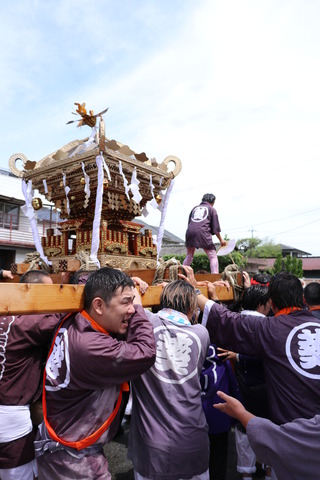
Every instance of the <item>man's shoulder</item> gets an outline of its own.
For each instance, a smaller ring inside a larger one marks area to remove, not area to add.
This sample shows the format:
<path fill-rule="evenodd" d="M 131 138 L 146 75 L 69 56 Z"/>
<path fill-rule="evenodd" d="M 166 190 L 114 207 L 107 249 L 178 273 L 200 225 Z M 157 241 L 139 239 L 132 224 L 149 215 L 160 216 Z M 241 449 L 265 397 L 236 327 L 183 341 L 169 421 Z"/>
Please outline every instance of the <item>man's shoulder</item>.
<path fill-rule="evenodd" d="M 197 335 L 200 338 L 201 342 L 207 341 L 209 344 L 209 333 L 206 327 L 201 324 L 194 324 L 193 326 L 192 324 L 192 329 L 191 331 Z"/>
<path fill-rule="evenodd" d="M 27 331 L 33 330 L 37 331 L 40 330 L 50 330 L 57 325 L 61 317 L 61 314 L 27 314 L 29 315 L 6 316 L 1 316 L 1 323 L 5 322 L 11 324 L 11 328 L 16 329 Z"/>
<path fill-rule="evenodd" d="M 310 310 L 310 312 L 313 316 L 314 317 L 320 320 L 320 308 L 318 309 Z"/>
<path fill-rule="evenodd" d="M 303 309 L 299 309 L 294 311 L 286 313 L 281 314 L 269 318 L 273 318 L 276 320 L 285 319 L 290 320 L 294 320 L 292 321 L 302 323 L 309 322 L 315 322 L 320 323 L 320 318 L 313 315 L 311 311 Z"/>

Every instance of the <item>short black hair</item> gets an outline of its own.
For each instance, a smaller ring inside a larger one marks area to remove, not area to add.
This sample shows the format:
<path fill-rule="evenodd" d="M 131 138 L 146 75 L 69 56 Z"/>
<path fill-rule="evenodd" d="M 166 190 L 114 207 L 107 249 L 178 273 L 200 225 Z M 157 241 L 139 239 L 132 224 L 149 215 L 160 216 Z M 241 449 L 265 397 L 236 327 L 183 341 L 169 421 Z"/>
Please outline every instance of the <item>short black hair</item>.
<path fill-rule="evenodd" d="M 119 270 L 108 267 L 104 267 L 96 271 L 93 271 L 89 276 L 85 285 L 84 292 L 84 308 L 87 312 L 90 309 L 93 299 L 99 296 L 108 305 L 114 295 L 116 290 L 120 287 L 122 292 L 125 287 L 134 287 L 134 282 L 127 274 Z"/>
<path fill-rule="evenodd" d="M 216 198 L 215 195 L 207 193 L 208 194 L 203 195 L 202 200 L 202 202 L 207 202 L 211 204 L 213 204 L 214 203 Z"/>
<path fill-rule="evenodd" d="M 284 308 L 290 307 L 294 307 L 303 308 L 303 288 L 301 283 L 299 279 L 294 275 L 289 273 L 281 272 L 272 277 L 270 281 L 269 287 L 269 291 L 270 297 L 275 306 L 280 310 Z"/>
<path fill-rule="evenodd" d="M 265 285 L 269 283 L 272 277 L 272 275 L 265 273 L 258 273 L 253 276 L 252 279 L 253 280 L 258 283 L 262 285 Z"/>
<path fill-rule="evenodd" d="M 265 306 L 268 301 L 270 297 L 269 295 L 269 291 L 267 286 L 259 285 L 253 285 L 244 291 L 241 305 L 244 310 L 249 310 L 256 311 L 259 306 L 261 305 Z"/>
<path fill-rule="evenodd" d="M 320 305 L 320 283 L 316 282 L 312 282 L 308 284 L 307 284 L 305 288 L 304 289 L 304 297 L 306 302 L 308 306 L 311 306 Z"/>
<path fill-rule="evenodd" d="M 29 270 L 20 277 L 19 283 L 35 283 L 35 284 L 39 283 L 43 283 L 44 276 L 45 277 L 50 277 L 49 273 L 43 270 Z"/>

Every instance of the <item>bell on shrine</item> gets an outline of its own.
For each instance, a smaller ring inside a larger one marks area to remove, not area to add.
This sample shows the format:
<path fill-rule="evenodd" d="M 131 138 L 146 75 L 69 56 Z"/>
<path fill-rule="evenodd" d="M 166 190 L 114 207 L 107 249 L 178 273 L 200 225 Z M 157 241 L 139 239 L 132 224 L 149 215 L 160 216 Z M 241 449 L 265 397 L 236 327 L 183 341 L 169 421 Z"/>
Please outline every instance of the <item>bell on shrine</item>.
<path fill-rule="evenodd" d="M 40 210 L 42 207 L 42 200 L 40 198 L 36 197 L 32 199 L 32 206 L 34 210 Z"/>

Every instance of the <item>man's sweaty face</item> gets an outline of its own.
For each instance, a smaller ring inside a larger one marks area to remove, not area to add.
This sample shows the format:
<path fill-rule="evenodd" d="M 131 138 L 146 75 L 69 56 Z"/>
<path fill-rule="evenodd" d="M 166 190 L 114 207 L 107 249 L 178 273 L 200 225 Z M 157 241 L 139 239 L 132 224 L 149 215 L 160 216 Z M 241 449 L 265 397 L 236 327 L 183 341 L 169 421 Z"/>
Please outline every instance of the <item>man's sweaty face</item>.
<path fill-rule="evenodd" d="M 103 306 L 103 326 L 109 333 L 122 334 L 126 333 L 128 326 L 128 322 L 135 311 L 133 304 L 134 298 L 134 291 L 133 287 L 125 287 L 123 290 L 119 287 L 116 291 L 109 304 Z"/>

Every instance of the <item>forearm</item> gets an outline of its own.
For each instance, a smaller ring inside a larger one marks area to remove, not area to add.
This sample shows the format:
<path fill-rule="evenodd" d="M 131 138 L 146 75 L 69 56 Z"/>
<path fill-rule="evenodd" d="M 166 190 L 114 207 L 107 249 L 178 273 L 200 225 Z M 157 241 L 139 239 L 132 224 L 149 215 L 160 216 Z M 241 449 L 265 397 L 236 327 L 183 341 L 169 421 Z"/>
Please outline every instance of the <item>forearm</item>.
<path fill-rule="evenodd" d="M 251 419 L 255 417 L 256 416 L 244 409 L 244 411 L 240 412 L 239 413 L 238 417 L 236 417 L 243 426 L 245 428 L 247 428 L 248 423 Z"/>
<path fill-rule="evenodd" d="M 216 236 L 219 240 L 221 244 L 223 242 L 223 240 L 220 233 L 218 232 L 219 233 L 215 233 Z"/>

